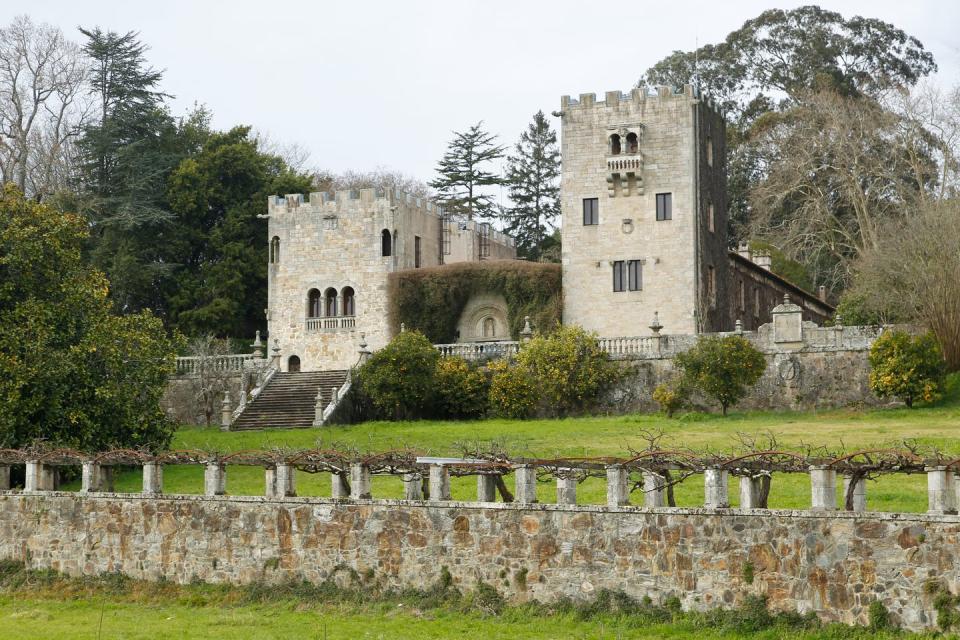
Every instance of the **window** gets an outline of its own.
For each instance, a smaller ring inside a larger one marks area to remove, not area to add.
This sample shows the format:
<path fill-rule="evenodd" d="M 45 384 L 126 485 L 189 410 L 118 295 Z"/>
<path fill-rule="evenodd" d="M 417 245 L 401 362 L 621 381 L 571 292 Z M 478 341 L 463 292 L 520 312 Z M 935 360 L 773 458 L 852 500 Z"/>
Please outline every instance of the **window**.
<path fill-rule="evenodd" d="M 610 151 L 611 155 L 619 155 L 621 152 L 621 138 L 619 134 L 614 134 L 610 136 Z"/>
<path fill-rule="evenodd" d="M 292 373 L 296 372 L 300 372 L 300 365 L 301 367 L 300 358 L 296 355 L 291 355 L 288 360 L 288 372 Z"/>
<path fill-rule="evenodd" d="M 708 230 L 711 232 L 715 232 L 715 223 L 714 206 L 712 202 L 707 205 L 707 220 Z"/>
<path fill-rule="evenodd" d="M 422 252 L 421 243 L 421 237 L 415 235 L 415 268 L 421 268 L 421 250 Z"/>
<path fill-rule="evenodd" d="M 320 291 L 316 289 L 311 289 L 308 293 L 308 318 L 317 318 L 322 316 L 321 310 L 322 306 L 322 297 Z"/>
<path fill-rule="evenodd" d="M 388 257 L 392 255 L 392 241 L 390 231 L 384 228 L 381 233 L 381 255 L 384 257 Z"/>
<path fill-rule="evenodd" d="M 483 223 L 479 225 L 479 258 L 482 259 L 490 257 L 490 235 L 491 227 L 489 223 Z"/>
<path fill-rule="evenodd" d="M 716 276 L 715 269 L 711 264 L 707 268 L 707 295 L 709 303 L 711 309 L 716 308 Z"/>
<path fill-rule="evenodd" d="M 740 279 L 738 285 L 738 308 L 741 312 L 745 311 L 745 285 L 743 279 Z"/>
<path fill-rule="evenodd" d="M 638 151 L 638 137 L 636 133 L 630 132 L 626 137 L 627 149 L 627 153 L 632 154 L 636 154 Z"/>
<path fill-rule="evenodd" d="M 660 193 L 656 195 L 656 220 L 659 221 L 672 220 L 672 193 Z"/>
<path fill-rule="evenodd" d="M 641 260 L 631 260 L 627 262 L 628 280 L 628 289 L 631 291 L 637 291 L 642 290 L 642 264 Z"/>
<path fill-rule="evenodd" d="M 337 291 L 333 288 L 328 288 L 325 293 L 324 297 L 325 301 L 324 315 L 327 317 L 335 317 L 338 315 L 337 302 Z"/>
<path fill-rule="evenodd" d="M 625 261 L 615 261 L 613 264 L 613 292 L 623 292 L 625 289 Z"/>
<path fill-rule="evenodd" d="M 583 225 L 598 225 L 599 218 L 598 213 L 598 208 L 599 198 L 585 198 L 583 201 Z"/>
<path fill-rule="evenodd" d="M 714 158 L 712 138 L 708 136 L 706 140 L 706 157 L 707 165 L 712 167 L 714 163 Z"/>
<path fill-rule="evenodd" d="M 758 318 L 760 317 L 760 312 L 761 308 L 759 287 L 755 287 L 754 292 L 754 316 Z"/>
<path fill-rule="evenodd" d="M 342 304 L 342 316 L 355 316 L 355 294 L 352 287 L 345 287 L 341 290 Z"/>
<path fill-rule="evenodd" d="M 279 263 L 280 257 L 280 238 L 276 236 L 272 238 L 270 243 L 269 258 L 269 263 L 274 264 Z"/>

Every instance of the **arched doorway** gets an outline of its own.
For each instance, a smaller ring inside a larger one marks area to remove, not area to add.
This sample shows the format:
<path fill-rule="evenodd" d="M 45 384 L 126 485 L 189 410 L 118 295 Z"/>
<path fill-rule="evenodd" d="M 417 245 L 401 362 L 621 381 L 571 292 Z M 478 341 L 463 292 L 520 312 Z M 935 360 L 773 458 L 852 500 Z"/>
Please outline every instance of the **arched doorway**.
<path fill-rule="evenodd" d="M 296 355 L 291 355 L 288 360 L 288 372 L 294 373 L 295 372 L 300 372 L 300 358 Z"/>

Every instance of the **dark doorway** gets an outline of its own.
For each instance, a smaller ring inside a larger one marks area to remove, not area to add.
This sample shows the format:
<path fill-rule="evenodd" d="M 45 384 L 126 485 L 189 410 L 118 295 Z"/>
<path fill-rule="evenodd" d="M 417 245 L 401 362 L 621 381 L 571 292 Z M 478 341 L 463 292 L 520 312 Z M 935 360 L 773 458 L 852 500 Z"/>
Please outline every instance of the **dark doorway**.
<path fill-rule="evenodd" d="M 295 355 L 291 355 L 288 360 L 288 372 L 300 372 L 300 358 Z"/>

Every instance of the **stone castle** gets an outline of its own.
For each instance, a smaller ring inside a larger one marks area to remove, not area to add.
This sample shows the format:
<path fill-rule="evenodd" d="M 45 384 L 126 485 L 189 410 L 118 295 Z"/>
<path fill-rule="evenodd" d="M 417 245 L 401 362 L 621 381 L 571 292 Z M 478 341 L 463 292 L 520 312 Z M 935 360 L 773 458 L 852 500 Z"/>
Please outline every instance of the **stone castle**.
<path fill-rule="evenodd" d="M 592 94 L 562 98 L 560 112 L 563 166 L 561 183 L 563 323 L 579 324 L 603 337 L 651 335 L 663 327 L 673 335 L 733 330 L 737 325 L 749 331 L 771 321 L 771 311 L 787 296 L 803 310 L 803 320 L 823 323 L 834 311 L 824 298 L 805 291 L 771 272 L 769 257 L 728 250 L 725 139 L 725 122 L 718 110 L 689 85 L 678 91 L 667 88 L 607 92 L 602 103 Z M 370 190 L 269 198 L 268 330 L 271 342 L 280 350 L 282 371 L 312 371 L 350 368 L 362 343 L 375 350 L 386 344 L 396 328 L 389 325 L 387 279 L 390 272 L 462 262 L 517 258 L 513 240 L 485 224 L 446 215 L 438 205 L 405 194 Z M 499 292 L 492 291 L 471 300 L 459 321 L 461 341 L 510 341 L 508 311 Z"/>

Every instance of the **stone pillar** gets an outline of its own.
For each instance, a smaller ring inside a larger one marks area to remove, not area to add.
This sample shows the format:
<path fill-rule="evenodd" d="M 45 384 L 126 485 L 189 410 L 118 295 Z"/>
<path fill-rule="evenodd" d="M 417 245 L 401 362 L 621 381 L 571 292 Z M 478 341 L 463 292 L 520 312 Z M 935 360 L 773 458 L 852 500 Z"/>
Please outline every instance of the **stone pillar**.
<path fill-rule="evenodd" d="M 420 501 L 424 499 L 423 484 L 423 479 L 422 474 L 418 473 L 403 474 L 404 494 L 404 500 Z"/>
<path fill-rule="evenodd" d="M 496 502 L 496 480 L 495 476 L 482 474 L 477 476 L 477 500 L 480 502 Z"/>
<path fill-rule="evenodd" d="M 295 468 L 293 465 L 282 463 L 276 464 L 275 477 L 275 490 L 274 497 L 279 498 L 292 497 L 296 497 Z"/>
<path fill-rule="evenodd" d="M 705 508 L 729 508 L 728 483 L 728 471 L 720 469 L 704 469 L 704 487 L 705 497 L 704 504 Z"/>
<path fill-rule="evenodd" d="M 578 482 L 575 476 L 558 477 L 556 478 L 557 490 L 557 504 L 570 505 L 575 505 L 577 501 L 576 495 Z"/>
<path fill-rule="evenodd" d="M 837 508 L 836 495 L 836 472 L 831 468 L 824 466 L 811 466 L 809 469 L 811 484 L 811 509 L 817 511 L 835 511 Z"/>
<path fill-rule="evenodd" d="M 537 490 L 536 468 L 531 465 L 520 465 L 515 468 L 515 502 L 521 504 L 528 504 L 537 502 L 536 488 Z"/>
<path fill-rule="evenodd" d="M 81 493 L 85 493 L 98 492 L 103 490 L 103 476 L 101 466 L 95 462 L 91 461 L 85 461 L 82 466 L 82 474 Z"/>
<path fill-rule="evenodd" d="M 265 496 L 268 498 L 273 498 L 277 497 L 276 486 L 276 472 L 275 468 L 265 468 Z"/>
<path fill-rule="evenodd" d="M 665 480 L 664 476 L 648 471 L 643 471 L 644 507 L 648 508 L 661 507 L 665 506 Z"/>
<path fill-rule="evenodd" d="M 223 400 L 221 404 L 221 431 L 229 431 L 232 421 L 232 411 L 229 391 L 225 392 Z"/>
<path fill-rule="evenodd" d="M 955 506 L 960 506 L 960 473 L 954 474 L 955 490 Z M 0 481 L 2 481 L 2 476 L 0 476 Z M 9 480 L 8 485 L 9 487 Z"/>
<path fill-rule="evenodd" d="M 226 478 L 225 467 L 219 463 L 215 462 L 210 462 L 205 466 L 204 477 L 204 495 L 211 496 L 224 495 L 226 492 L 225 488 Z"/>
<path fill-rule="evenodd" d="M 761 479 L 758 477 L 742 476 L 740 479 L 739 493 L 740 499 L 740 509 L 754 509 L 759 508 L 761 485 Z"/>
<path fill-rule="evenodd" d="M 0 465 L 0 491 L 10 490 L 11 486 L 11 469 L 9 465 Z"/>
<path fill-rule="evenodd" d="M 47 491 L 53 489 L 47 483 L 49 475 L 43 464 L 38 461 L 27 461 L 25 473 L 25 491 Z"/>
<path fill-rule="evenodd" d="M 956 513 L 955 488 L 954 484 L 953 473 L 943 466 L 926 467 L 928 483 L 928 514 L 949 514 Z"/>
<path fill-rule="evenodd" d="M 619 465 L 612 465 L 607 467 L 606 471 L 607 475 L 607 503 L 609 507 L 616 507 L 629 504 L 629 475 L 626 469 Z"/>
<path fill-rule="evenodd" d="M 853 495 L 853 512 L 866 512 L 866 487 L 864 478 L 860 478 L 856 484 Z M 846 496 L 849 490 L 849 486 L 851 482 L 851 478 L 847 475 L 844 479 L 843 485 L 844 505 L 845 509 Z"/>
<path fill-rule="evenodd" d="M 350 468 L 351 476 L 351 499 L 369 499 L 372 497 L 371 486 L 371 478 L 369 468 L 361 463 L 353 463 Z"/>
<path fill-rule="evenodd" d="M 342 499 L 349 498 L 350 492 L 348 484 L 340 473 L 331 473 L 331 496 L 335 499 Z"/>
<path fill-rule="evenodd" d="M 162 465 L 156 462 L 147 462 L 143 464 L 142 471 L 143 478 L 142 493 L 149 495 L 158 495 L 162 493 Z"/>
<path fill-rule="evenodd" d="M 430 466 L 429 471 L 429 497 L 430 501 L 447 501 L 451 500 L 450 482 L 449 469 L 443 465 L 435 464 Z"/>

